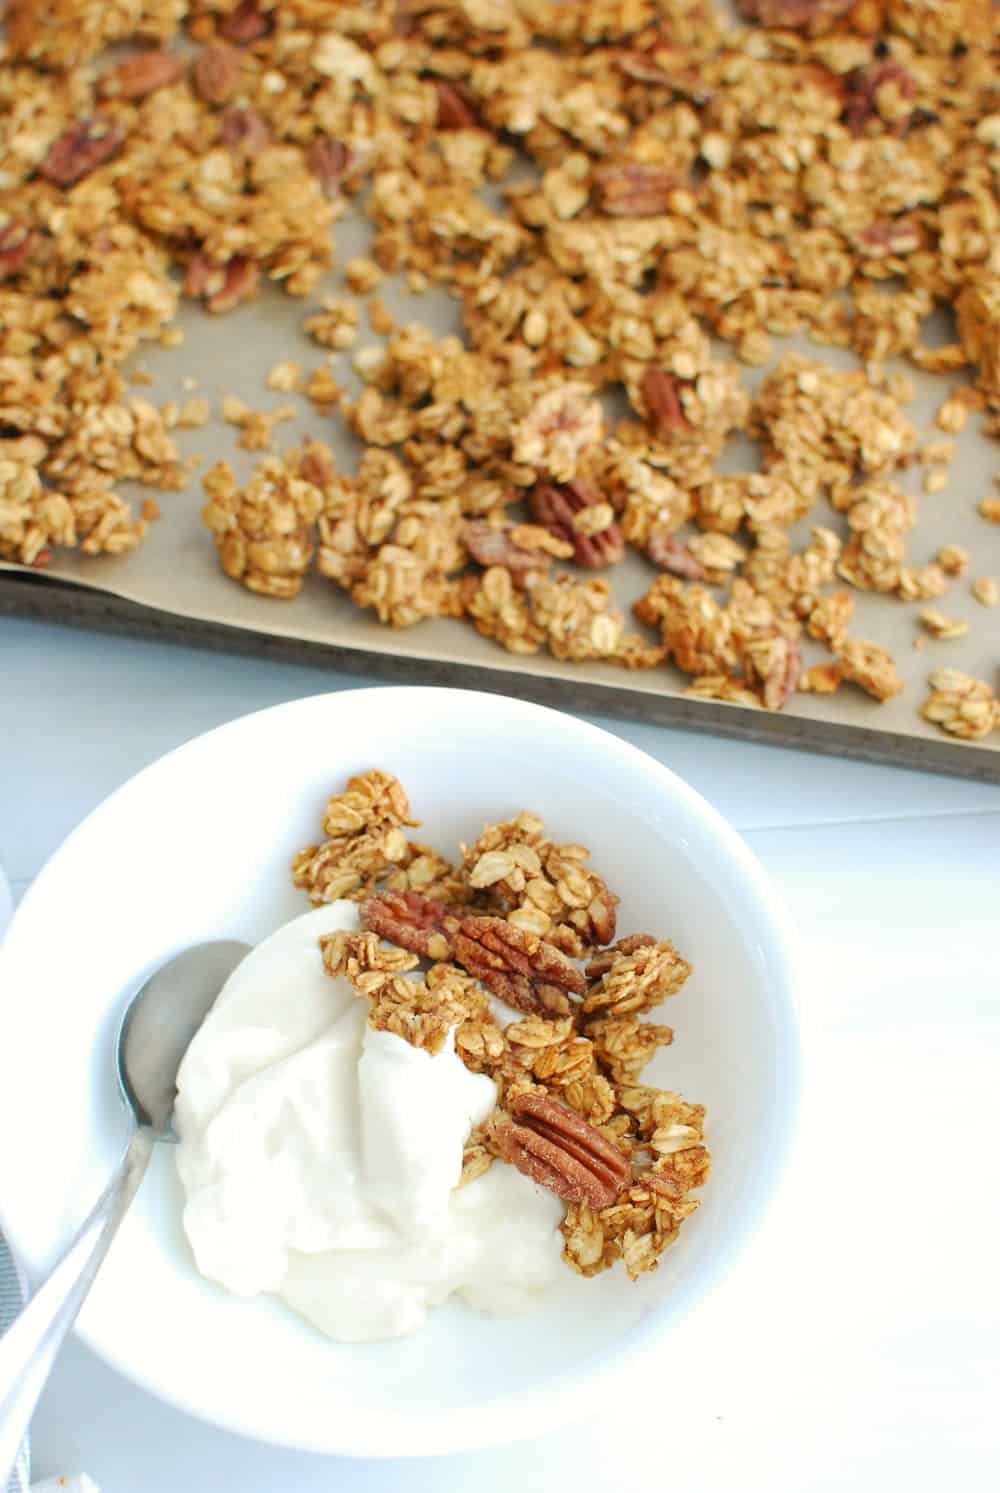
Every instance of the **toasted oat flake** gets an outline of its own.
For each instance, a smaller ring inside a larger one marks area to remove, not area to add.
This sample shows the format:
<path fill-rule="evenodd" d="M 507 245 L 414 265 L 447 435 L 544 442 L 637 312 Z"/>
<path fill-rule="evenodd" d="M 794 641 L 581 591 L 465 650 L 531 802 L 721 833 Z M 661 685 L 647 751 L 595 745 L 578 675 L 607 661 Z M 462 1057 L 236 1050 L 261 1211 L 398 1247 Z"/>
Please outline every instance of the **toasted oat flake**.
<path fill-rule="evenodd" d="M 935 440 L 926 443 L 920 450 L 920 460 L 926 465 L 934 466 L 947 464 L 954 458 L 955 450 L 955 443 L 950 440 Z"/>
<path fill-rule="evenodd" d="M 936 556 L 937 563 L 947 575 L 955 577 L 963 575 L 969 566 L 969 554 L 963 547 L 952 544 L 941 547 Z"/>
<path fill-rule="evenodd" d="M 375 289 L 382 282 L 383 274 L 379 267 L 373 260 L 361 256 L 350 260 L 344 265 L 344 281 L 355 294 L 364 295 Z"/>
<path fill-rule="evenodd" d="M 986 607 L 996 606 L 1000 597 L 1000 588 L 995 578 L 983 576 L 974 580 L 971 585 L 971 591 L 976 600 Z"/>
<path fill-rule="evenodd" d="M 194 398 L 185 401 L 178 406 L 176 417 L 176 423 L 179 428 L 200 428 L 207 424 L 211 417 L 211 407 L 208 401 L 202 398 Z"/>
<path fill-rule="evenodd" d="M 299 364 L 290 360 L 285 360 L 272 366 L 267 375 L 266 384 L 269 389 L 282 392 L 293 392 L 301 386 L 302 376 L 302 370 Z"/>

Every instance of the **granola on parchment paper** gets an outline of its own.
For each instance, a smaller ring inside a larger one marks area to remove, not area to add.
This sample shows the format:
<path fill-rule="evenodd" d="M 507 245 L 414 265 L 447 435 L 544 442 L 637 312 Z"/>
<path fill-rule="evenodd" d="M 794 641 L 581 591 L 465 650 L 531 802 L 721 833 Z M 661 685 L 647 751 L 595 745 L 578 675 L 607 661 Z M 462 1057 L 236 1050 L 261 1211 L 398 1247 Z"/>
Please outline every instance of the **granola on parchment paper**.
<path fill-rule="evenodd" d="M 658 1050 L 674 1042 L 673 1028 L 647 1019 L 663 1000 L 679 993 L 692 969 L 670 942 L 639 933 L 615 939 L 617 897 L 593 869 L 585 846 L 551 840 L 539 815 L 526 810 L 486 827 L 453 865 L 405 835 L 415 825 L 406 792 L 391 772 L 371 770 L 352 777 L 342 792 L 330 797 L 322 818 L 323 844 L 307 846 L 292 862 L 293 882 L 318 903 L 346 896 L 360 903 L 360 932 L 337 931 L 319 939 L 325 970 L 345 978 L 368 1007 L 368 1024 L 436 1054 L 454 1033 L 454 1051 L 472 1071 L 490 1076 L 497 1084 L 497 1110 L 466 1142 L 460 1186 L 469 1185 L 499 1160 L 513 1165 L 565 1202 L 563 1260 L 577 1272 L 589 1277 L 621 1260 L 632 1279 L 653 1268 L 698 1203 L 692 1193 L 706 1182 L 710 1161 L 704 1142 L 704 1109 L 671 1092 L 642 1084 L 642 1071 Z"/>
<path fill-rule="evenodd" d="M 160 409 L 128 393 L 121 368 L 141 344 L 174 342 L 180 294 L 214 315 L 238 314 L 270 281 L 304 302 L 303 329 L 333 360 L 306 373 L 288 356 L 266 374 L 268 387 L 304 395 L 363 445 L 357 469 L 301 478 L 269 450 L 280 410 L 239 412 L 240 445 L 269 454 L 246 484 L 212 468 L 205 516 L 226 575 L 270 598 L 291 600 L 314 571 L 387 627 L 458 619 L 513 653 L 663 672 L 664 687 L 772 711 L 853 671 L 840 665 L 853 592 L 926 608 L 961 574 L 921 552 L 920 501 L 902 495 L 898 479 L 920 457 L 927 501 L 947 502 L 950 447 L 921 441 L 906 412 L 907 381 L 886 359 L 967 380 L 943 394 L 935 425 L 959 443 L 972 412 L 986 411 L 985 431 L 1000 431 L 1000 271 L 997 266 L 1000 12 L 984 0 L 741 0 L 735 27 L 710 0 L 595 1 L 351 7 L 235 0 L 11 0 L 0 88 L 0 560 L 43 568 L 59 547 L 119 556 L 143 541 L 148 524 L 117 489 L 133 479 L 169 493 L 188 480 L 169 433 L 184 426 L 176 401 Z M 367 307 L 380 342 L 358 348 L 360 302 L 391 276 L 453 297 L 460 331 L 441 337 L 376 298 Z M 371 250 L 342 262 L 332 293 L 336 222 L 354 208 L 371 225 Z M 622 597 L 616 569 L 630 549 L 650 568 L 643 595 Z M 752 471 L 733 472 L 726 458 L 734 434 L 758 444 Z M 951 340 L 939 346 L 928 319 L 942 305 L 955 311 Z M 335 360 L 353 349 L 360 393 L 339 382 Z M 776 338 L 805 333 L 817 353 L 781 355 Z M 828 366 L 822 344 L 856 355 L 855 369 Z M 768 365 L 778 357 L 752 395 L 742 369 Z"/>

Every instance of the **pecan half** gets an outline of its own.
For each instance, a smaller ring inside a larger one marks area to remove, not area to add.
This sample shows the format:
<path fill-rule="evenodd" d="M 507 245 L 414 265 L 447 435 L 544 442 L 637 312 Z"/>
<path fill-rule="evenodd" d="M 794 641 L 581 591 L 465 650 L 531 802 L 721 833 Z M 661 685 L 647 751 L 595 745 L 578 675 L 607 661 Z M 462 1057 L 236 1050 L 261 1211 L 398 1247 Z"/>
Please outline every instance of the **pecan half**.
<path fill-rule="evenodd" d="M 672 194 L 680 184 L 676 174 L 662 167 L 638 162 L 625 162 L 599 168 L 594 174 L 594 189 L 598 207 L 609 216 L 651 217 L 668 211 Z"/>
<path fill-rule="evenodd" d="M 522 981 L 555 986 L 559 990 L 568 990 L 579 996 L 588 987 L 577 966 L 553 945 L 502 918 L 484 917 L 445 918 L 445 931 L 451 938 L 455 959 L 505 1001 L 509 985 L 518 991 Z M 511 1003 L 522 1010 L 522 1003 L 514 999 Z M 537 1003 L 531 1000 L 530 1009 L 535 1011 Z"/>
<path fill-rule="evenodd" d="M 743 653 L 744 674 L 748 683 L 759 695 L 766 709 L 779 711 L 796 691 L 801 671 L 801 654 L 798 640 L 779 636 L 752 640 L 746 644 Z"/>
<path fill-rule="evenodd" d="M 474 520 L 466 523 L 462 532 L 462 538 L 473 559 L 483 567 L 504 566 L 516 582 L 522 585 L 529 576 L 548 570 L 552 556 L 540 549 L 525 548 L 514 541 L 509 530 L 495 528 L 485 520 Z"/>
<path fill-rule="evenodd" d="M 645 547 L 647 556 L 664 571 L 690 581 L 703 581 L 706 577 L 705 569 L 686 543 L 677 538 L 673 531 L 659 526 L 651 531 Z"/>
<path fill-rule="evenodd" d="M 764 27 L 803 31 L 811 34 L 827 28 L 836 18 L 845 14 L 855 6 L 857 0 L 737 0 L 739 10 L 743 17 Z"/>
<path fill-rule="evenodd" d="M 640 394 L 645 405 L 648 419 L 658 434 L 670 436 L 689 429 L 690 423 L 684 413 L 679 394 L 680 383 L 676 377 L 662 368 L 650 364 L 643 373 L 640 384 Z"/>
<path fill-rule="evenodd" d="M 437 95 L 437 111 L 436 124 L 439 129 L 465 129 L 481 127 L 481 120 L 478 112 L 475 94 L 468 86 L 460 82 L 449 82 L 435 78 L 434 85 Z"/>
<path fill-rule="evenodd" d="M 562 952 L 538 936 L 496 916 L 472 915 L 461 917 L 444 917 L 443 928 L 451 943 L 452 957 L 499 998 L 527 1013 L 543 1012 L 561 1015 L 570 1008 L 565 993 L 582 994 L 586 987 L 582 974 Z"/>
<path fill-rule="evenodd" d="M 140 99 L 163 87 L 171 85 L 183 77 L 186 71 L 186 60 L 179 55 L 162 50 L 151 50 L 126 59 L 103 75 L 98 84 L 98 95 L 104 98 Z"/>
<path fill-rule="evenodd" d="M 515 1095 L 510 1101 L 510 1119 L 496 1123 L 491 1134 L 501 1158 L 567 1202 L 583 1204 L 597 1210 L 611 1205 L 632 1180 L 632 1164 L 619 1148 L 590 1123 L 564 1105 L 544 1095 L 529 1091 Z"/>
<path fill-rule="evenodd" d="M 271 143 L 272 136 L 271 127 L 254 108 L 233 107 L 225 111 L 220 118 L 220 139 L 228 148 L 239 151 L 250 157 L 256 156 Z"/>
<path fill-rule="evenodd" d="M 879 220 L 868 225 L 859 232 L 854 241 L 860 255 L 875 258 L 885 258 L 914 253 L 923 248 L 923 235 L 920 223 L 914 215 L 903 215 L 898 218 Z"/>
<path fill-rule="evenodd" d="M 219 34 L 229 41 L 239 45 L 247 44 L 270 33 L 273 24 L 271 16 L 261 12 L 254 0 L 242 0 L 235 8 L 219 20 L 217 28 Z"/>
<path fill-rule="evenodd" d="M 914 112 L 907 104 L 916 96 L 917 85 L 912 75 L 898 62 L 888 59 L 870 65 L 853 69 L 845 75 L 842 81 L 844 105 L 841 117 L 845 125 L 856 135 L 863 133 L 867 124 L 872 120 L 882 119 L 887 132 L 898 137 L 904 135 Z M 879 107 L 878 90 L 893 85 L 903 105 L 894 111 L 895 117 L 887 119 Z"/>
<path fill-rule="evenodd" d="M 125 130 L 107 117 L 98 115 L 75 123 L 52 143 L 39 168 L 39 174 L 56 185 L 69 186 L 74 184 L 116 153 L 125 140 Z"/>
<path fill-rule="evenodd" d="M 11 220 L 0 232 L 0 283 L 20 272 L 34 252 L 39 242 L 38 237 L 29 224 L 19 220 Z"/>
<path fill-rule="evenodd" d="M 192 73 L 195 90 L 206 103 L 217 105 L 226 102 L 239 87 L 242 68 L 242 62 L 239 52 L 231 46 L 224 44 L 216 44 L 204 48 L 194 62 Z"/>
<path fill-rule="evenodd" d="M 190 297 L 204 299 L 207 309 L 213 313 L 224 313 L 252 295 L 257 290 L 260 274 L 259 264 L 243 256 L 235 256 L 224 265 L 214 264 L 203 255 L 196 255 L 188 264 L 184 281 L 184 293 Z"/>
<path fill-rule="evenodd" d="M 327 198 L 334 198 L 339 192 L 340 182 L 350 163 L 351 155 L 349 148 L 341 142 L 329 136 L 320 136 L 313 140 L 308 148 L 306 156 L 308 166 L 319 182 Z"/>
<path fill-rule="evenodd" d="M 581 567 L 592 569 L 604 568 L 620 561 L 624 554 L 625 544 L 621 531 L 613 516 L 613 510 L 598 490 L 586 481 L 573 480 L 561 485 L 538 483 L 529 494 L 529 506 L 535 519 L 558 539 L 572 545 L 574 561 Z M 608 510 L 603 514 L 602 527 L 590 532 L 584 510 L 593 510 L 596 516 L 599 510 Z"/>
<path fill-rule="evenodd" d="M 426 957 L 441 960 L 451 958 L 451 945 L 443 930 L 443 921 L 447 913 L 446 904 L 413 891 L 380 893 L 363 904 L 361 911 L 361 927 L 403 948 Z"/>

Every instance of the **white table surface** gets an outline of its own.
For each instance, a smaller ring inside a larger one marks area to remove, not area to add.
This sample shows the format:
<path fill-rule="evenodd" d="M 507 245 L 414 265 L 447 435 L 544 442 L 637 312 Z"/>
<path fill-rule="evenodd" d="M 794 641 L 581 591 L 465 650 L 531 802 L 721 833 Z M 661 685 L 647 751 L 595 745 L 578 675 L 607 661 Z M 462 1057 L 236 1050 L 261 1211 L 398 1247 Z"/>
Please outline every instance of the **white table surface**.
<path fill-rule="evenodd" d="M 338 1460 L 274 1450 L 209 1428 L 146 1396 L 73 1341 L 49 1385 L 34 1426 L 35 1476 L 85 1470 L 109 1493 L 309 1493 L 314 1490 L 492 1493 L 574 1487 L 590 1490 L 676 1489 L 683 1493 L 874 1493 L 996 1490 L 1000 1372 L 1000 958 L 1000 788 L 720 741 L 659 728 L 599 721 L 677 770 L 741 828 L 785 895 L 813 957 L 811 983 L 802 993 L 807 1022 L 807 1095 L 796 1156 L 768 1223 L 734 1272 L 663 1349 L 660 1374 L 600 1419 L 502 1449 L 412 1463 Z M 102 798 L 150 760 L 215 724 L 288 698 L 357 686 L 346 676 L 0 620 L 0 856 L 17 898 L 69 830 Z"/>

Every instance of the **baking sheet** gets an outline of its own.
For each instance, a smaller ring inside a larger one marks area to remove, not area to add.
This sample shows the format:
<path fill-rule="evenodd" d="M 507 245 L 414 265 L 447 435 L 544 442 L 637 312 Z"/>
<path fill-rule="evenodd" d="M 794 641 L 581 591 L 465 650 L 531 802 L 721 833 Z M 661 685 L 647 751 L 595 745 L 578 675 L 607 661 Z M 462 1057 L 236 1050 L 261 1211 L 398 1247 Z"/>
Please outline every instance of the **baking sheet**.
<path fill-rule="evenodd" d="M 0 609 L 316 663 L 318 659 L 379 678 L 422 679 L 508 692 L 558 705 L 686 725 L 697 729 L 1000 781 L 1000 732 L 978 743 L 956 742 L 918 716 L 932 668 L 951 665 L 995 684 L 1000 652 L 1000 608 L 983 608 L 968 587 L 975 576 L 1000 576 L 1000 526 L 985 523 L 976 510 L 1000 465 L 1000 443 L 980 435 L 976 417 L 958 437 L 947 489 L 919 499 L 920 523 L 908 537 L 907 563 L 925 564 L 945 542 L 962 545 L 972 556 L 971 570 L 934 603 L 908 603 L 858 592 L 851 634 L 889 647 L 907 684 L 903 693 L 882 706 L 851 685 L 830 696 L 796 694 L 780 714 L 683 697 L 687 679 L 671 666 L 631 673 L 610 665 L 563 663 L 543 653 L 527 659 L 510 655 L 465 624 L 438 618 L 401 631 L 383 627 L 329 582 L 311 575 L 298 598 L 289 603 L 255 595 L 222 576 L 210 536 L 201 524 L 200 471 L 222 458 L 244 479 L 261 455 L 236 448 L 237 429 L 216 418 L 202 430 L 173 432 L 183 456 L 203 458 L 182 492 L 155 494 L 163 512 L 142 547 L 122 559 L 58 552 L 42 577 L 0 564 Z M 157 403 L 204 396 L 216 410 L 223 395 L 235 395 L 255 411 L 295 405 L 301 418 L 276 426 L 274 444 L 279 451 L 312 436 L 328 442 L 345 470 L 353 470 L 361 447 L 334 416 L 321 416 L 303 395 L 272 392 L 264 382 L 276 362 L 291 358 L 308 371 L 328 361 L 337 381 L 356 389 L 349 353 L 331 356 L 301 333 L 301 323 L 324 294 L 344 291 L 336 268 L 307 300 L 294 300 L 272 287 L 227 317 L 211 317 L 190 302 L 182 305 L 183 345 L 172 350 L 144 344 L 130 364 L 153 375 L 151 387 L 135 386 L 135 394 Z M 413 298 L 397 280 L 387 279 L 378 291 L 399 324 L 420 320 L 440 334 L 458 330 L 457 306 L 442 292 Z M 954 381 L 908 369 L 918 393 L 908 412 L 924 441 L 943 438 L 932 417 Z M 632 551 L 608 574 L 619 604 L 626 608 L 646 589 L 656 571 L 641 555 Z M 953 642 L 925 639 L 916 620 L 923 604 L 970 623 L 969 635 Z M 336 225 L 337 264 L 367 249 L 368 226 L 356 212 Z M 775 355 L 794 349 L 844 368 L 858 366 L 855 356 L 795 339 L 775 340 Z M 726 450 L 719 471 L 755 470 L 758 464 L 754 446 L 739 437 Z M 811 522 L 846 532 L 842 517 L 821 502 L 800 529 L 804 540 Z M 919 496 L 922 466 L 901 474 L 900 485 Z M 379 344 L 362 308 L 358 347 Z M 806 640 L 805 664 L 829 659 L 829 654 Z M 743 369 L 745 382 L 753 388 L 767 370 Z M 120 488 L 138 504 L 149 489 Z M 950 339 L 942 316 L 939 340 Z"/>

